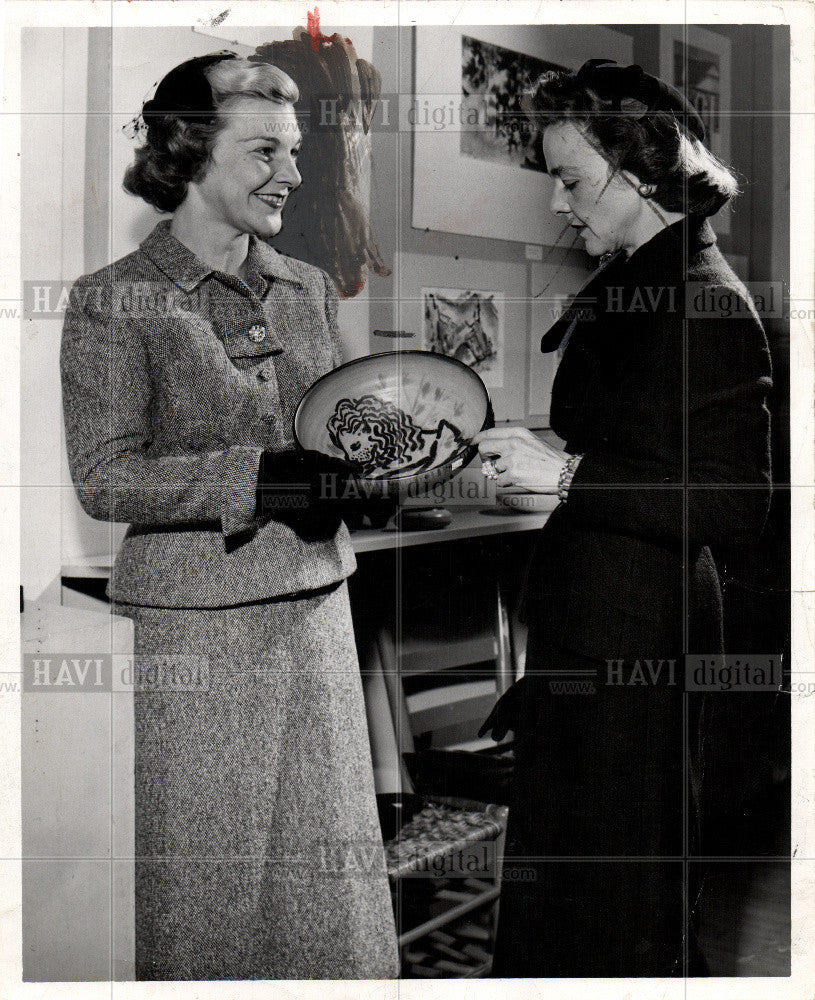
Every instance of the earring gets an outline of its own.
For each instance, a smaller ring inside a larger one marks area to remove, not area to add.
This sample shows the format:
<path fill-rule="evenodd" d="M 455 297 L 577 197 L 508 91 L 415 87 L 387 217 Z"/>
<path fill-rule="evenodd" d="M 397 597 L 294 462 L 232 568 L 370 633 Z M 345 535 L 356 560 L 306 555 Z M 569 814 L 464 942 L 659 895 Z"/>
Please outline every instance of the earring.
<path fill-rule="evenodd" d="M 648 198 L 652 196 L 655 190 L 655 186 L 651 184 L 641 183 L 637 186 L 637 191 L 640 196 L 644 198 Z"/>

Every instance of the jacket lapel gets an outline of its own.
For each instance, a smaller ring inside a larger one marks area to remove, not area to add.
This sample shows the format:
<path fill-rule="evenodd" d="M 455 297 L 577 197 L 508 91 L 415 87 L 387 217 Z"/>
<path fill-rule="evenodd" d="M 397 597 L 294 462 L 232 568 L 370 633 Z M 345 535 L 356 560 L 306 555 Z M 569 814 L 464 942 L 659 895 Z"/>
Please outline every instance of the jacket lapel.
<path fill-rule="evenodd" d="M 620 250 L 601 263 L 567 305 L 564 315 L 541 337 L 541 352 L 548 353 L 564 348 L 581 321 L 579 316 L 590 301 L 594 304 L 595 321 L 609 311 L 609 288 L 620 286 L 630 290 L 639 287 L 643 296 L 650 294 L 644 289 L 651 289 L 650 298 L 643 300 L 643 307 L 657 308 L 655 298 L 670 281 L 677 287 L 675 295 L 680 295 L 679 286 L 684 278 L 688 261 L 702 249 L 716 243 L 716 238 L 709 220 L 695 215 L 690 215 L 667 227 L 627 258 Z"/>

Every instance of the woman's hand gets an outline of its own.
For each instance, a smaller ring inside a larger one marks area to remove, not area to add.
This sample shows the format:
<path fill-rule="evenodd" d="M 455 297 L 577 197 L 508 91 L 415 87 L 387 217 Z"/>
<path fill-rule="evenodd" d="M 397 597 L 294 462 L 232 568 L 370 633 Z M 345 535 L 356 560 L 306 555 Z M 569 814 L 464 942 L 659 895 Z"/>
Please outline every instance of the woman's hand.
<path fill-rule="evenodd" d="M 492 460 L 498 475 L 495 483 L 501 487 L 516 486 L 531 492 L 557 494 L 559 476 L 568 454 L 541 440 L 525 427 L 505 427 L 481 431 L 472 440 L 478 447 L 482 460 Z"/>
<path fill-rule="evenodd" d="M 543 699 L 547 697 L 549 689 L 546 679 L 531 671 L 513 683 L 494 705 L 489 715 L 478 731 L 478 736 L 482 737 L 489 733 L 494 742 L 501 742 L 510 730 L 517 735 L 521 730 L 534 731 L 539 712 L 539 707 Z"/>
<path fill-rule="evenodd" d="M 372 527 L 383 527 L 395 512 L 398 503 L 395 495 L 369 496 L 359 480 L 356 467 L 350 462 L 315 451 L 292 449 L 281 452 L 265 451 L 261 457 L 258 476 L 256 510 L 258 516 L 270 515 L 302 529 L 322 529 L 331 534 L 338 528 L 340 520 L 345 520 L 349 527 L 362 527 L 364 516 L 368 516 Z"/>

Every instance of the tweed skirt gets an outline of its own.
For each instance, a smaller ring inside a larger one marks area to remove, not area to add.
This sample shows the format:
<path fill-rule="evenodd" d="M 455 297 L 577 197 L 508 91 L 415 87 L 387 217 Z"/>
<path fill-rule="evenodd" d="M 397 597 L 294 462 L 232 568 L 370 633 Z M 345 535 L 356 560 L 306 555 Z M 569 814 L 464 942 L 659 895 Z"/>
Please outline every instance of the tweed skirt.
<path fill-rule="evenodd" d="M 399 972 L 395 928 L 377 811 L 362 689 L 346 587 L 344 583 L 303 596 L 219 609 L 168 609 L 117 604 L 113 610 L 134 619 L 138 688 L 135 697 L 136 924 L 136 978 L 143 980 L 277 979 L 394 979 Z"/>

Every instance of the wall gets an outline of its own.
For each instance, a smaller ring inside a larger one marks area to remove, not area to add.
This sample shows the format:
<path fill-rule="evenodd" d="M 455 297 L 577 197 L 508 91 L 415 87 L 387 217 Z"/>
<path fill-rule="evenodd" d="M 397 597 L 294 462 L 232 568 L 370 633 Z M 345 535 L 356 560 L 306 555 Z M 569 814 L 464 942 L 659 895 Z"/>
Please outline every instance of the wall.
<path fill-rule="evenodd" d="M 99 981 L 134 978 L 134 865 L 135 841 L 134 790 L 133 623 L 128 619 L 103 613 L 50 607 L 29 609 L 21 618 L 22 653 L 27 657 L 26 684 L 21 700 L 21 801 L 23 978 L 27 981 Z M 63 657 L 81 653 L 77 672 L 70 663 L 62 672 Z M 84 684 L 79 679 L 85 666 Z"/>
<path fill-rule="evenodd" d="M 82 271 L 82 261 L 75 248 L 82 246 L 83 200 L 82 166 L 85 154 L 87 33 L 84 29 L 24 30 L 22 49 L 21 201 L 23 205 L 21 231 L 21 278 L 44 286 L 72 280 Z M 27 599 L 38 597 L 59 574 L 64 474 L 62 466 L 62 417 L 58 363 L 61 316 L 46 311 L 24 317 L 21 334 L 21 461 L 21 580 Z M 57 287 L 52 288 L 51 307 L 55 306 L 59 296 Z"/>

